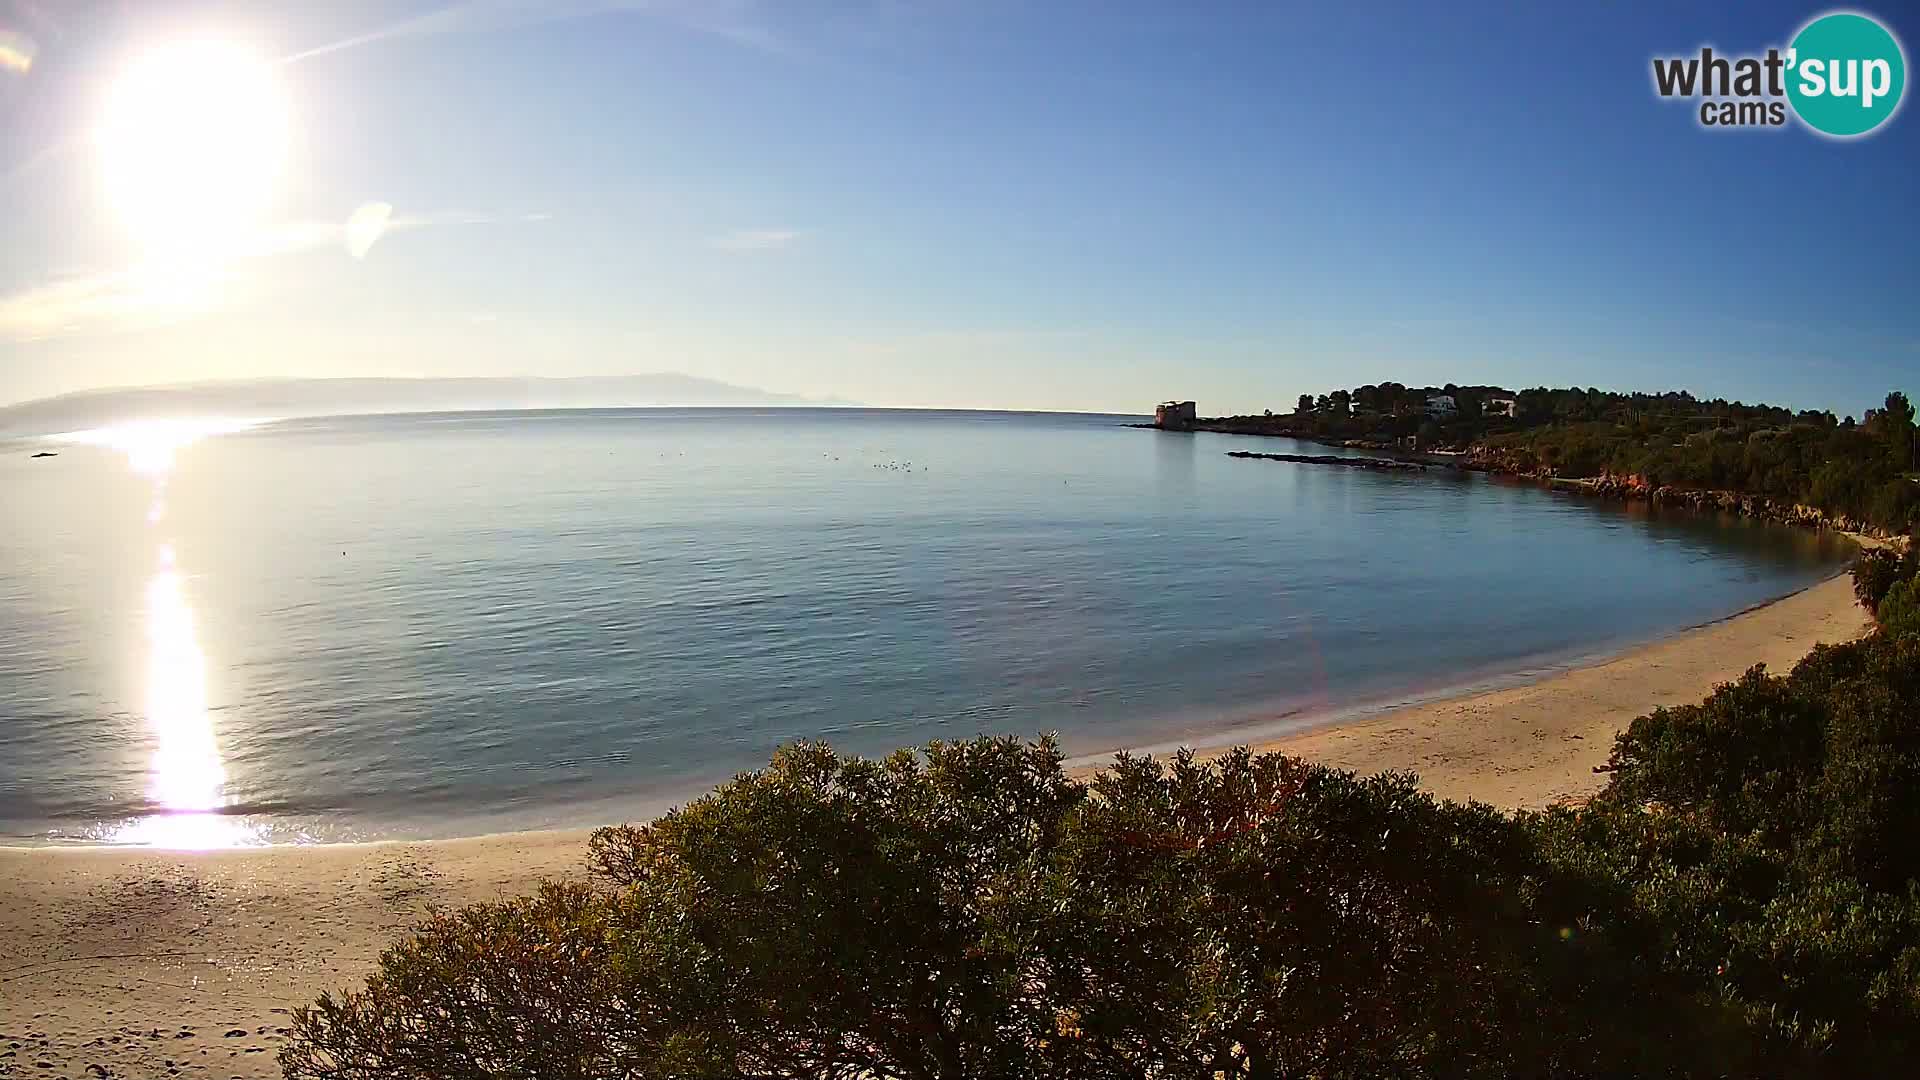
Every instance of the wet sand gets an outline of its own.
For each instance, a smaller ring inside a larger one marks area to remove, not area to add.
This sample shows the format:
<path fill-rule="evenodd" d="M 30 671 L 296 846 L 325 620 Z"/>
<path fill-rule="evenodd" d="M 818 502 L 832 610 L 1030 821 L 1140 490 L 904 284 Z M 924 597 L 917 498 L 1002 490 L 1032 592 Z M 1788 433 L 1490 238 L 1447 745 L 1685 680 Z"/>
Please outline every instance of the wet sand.
<path fill-rule="evenodd" d="M 429 908 L 526 893 L 539 879 L 579 874 L 584 832 L 510 834 L 459 840 L 193 853 L 127 849 L 0 849 L 0 1077 L 277 1077 L 275 1058 L 293 1008 L 325 989 L 349 986 L 368 970 L 381 949 Z M 1513 808 L 1584 798 L 1604 785 L 1592 768 L 1605 762 L 1614 732 L 1654 706 L 1689 703 L 1758 662 L 1782 672 L 1817 643 L 1851 639 L 1868 625 L 1843 576 L 1763 607 L 1536 683 L 1426 703 L 1257 745 L 1363 772 L 1410 768 L 1437 794 Z"/>
<path fill-rule="evenodd" d="M 1755 663 L 1782 674 L 1817 644 L 1847 641 L 1870 628 L 1870 618 L 1854 599 L 1851 578 L 1840 575 L 1786 598 L 1636 649 L 1606 661 L 1561 672 L 1529 684 L 1409 706 L 1348 723 L 1313 729 L 1253 745 L 1253 750 L 1281 752 L 1364 773 L 1403 769 L 1418 773 L 1424 787 L 1445 798 L 1482 801 L 1505 809 L 1534 808 L 1586 798 L 1604 787 L 1606 775 L 1592 771 L 1607 762 L 1614 734 L 1652 708 L 1697 702 L 1716 685 L 1736 679 Z"/>

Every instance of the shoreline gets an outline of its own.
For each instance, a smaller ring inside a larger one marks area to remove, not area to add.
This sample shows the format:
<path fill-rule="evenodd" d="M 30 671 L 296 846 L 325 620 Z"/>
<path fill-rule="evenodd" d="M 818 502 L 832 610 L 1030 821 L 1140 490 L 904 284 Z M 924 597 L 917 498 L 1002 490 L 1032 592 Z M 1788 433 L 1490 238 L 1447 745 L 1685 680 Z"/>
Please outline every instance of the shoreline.
<path fill-rule="evenodd" d="M 1107 763 L 1117 754 L 1164 756 L 1189 747 L 1202 761 L 1243 745 L 1253 749 L 1270 748 L 1334 728 L 1362 723 L 1386 715 L 1474 699 L 1543 683 L 1581 670 L 1600 667 L 1773 607 L 1849 574 L 1849 567 L 1843 565 L 1827 576 L 1788 593 L 1750 604 L 1730 613 L 1672 629 L 1649 638 L 1632 639 L 1587 651 L 1571 651 L 1528 658 L 1519 670 L 1487 669 L 1495 673 L 1458 682 L 1437 683 L 1350 705 L 1318 710 L 1302 710 L 1244 720 L 1223 728 L 1143 745 L 1122 746 L 1068 755 L 1065 765 L 1070 773 L 1081 775 Z M 1848 538 L 1865 547 L 1879 541 L 1850 534 Z M 1712 687 L 1703 687 L 1700 698 Z"/>
<path fill-rule="evenodd" d="M 1583 669 L 1601 666 L 1789 601 L 1849 573 L 1850 563 L 1834 567 L 1827 576 L 1787 593 L 1755 602 L 1725 614 L 1658 632 L 1656 636 L 1624 638 L 1591 648 L 1529 655 L 1479 669 L 1477 674 L 1458 681 L 1429 681 L 1341 705 L 1297 708 L 1284 711 L 1254 708 L 1175 728 L 1177 734 L 1066 752 L 1063 768 L 1076 778 L 1090 775 L 1122 753 L 1160 757 L 1190 747 L 1202 761 L 1243 745 L 1263 752 L 1332 728 L 1363 723 L 1376 718 L 1539 684 Z M 0 837 L 0 861 L 10 852 L 73 851 L 136 853 L 162 850 L 190 856 L 233 851 L 306 850 L 416 844 L 449 844 L 528 836 L 586 836 L 604 825 L 649 819 L 701 796 L 733 777 L 729 774 L 707 782 L 674 786 L 643 798 L 599 795 L 577 805 L 596 808 L 550 824 L 522 824 L 494 819 L 494 827 L 426 834 L 311 840 L 280 840 L 213 848 L 171 848 L 149 844 L 63 838 L 48 840 Z M 1852 532 L 1835 532 L 1860 548 L 1883 546 L 1886 540 Z M 487 817 L 462 817 L 477 824 Z"/>
<path fill-rule="evenodd" d="M 1503 810 L 1541 809 L 1559 802 L 1581 802 L 1605 786 L 1606 775 L 1593 769 L 1606 763 L 1615 733 L 1651 709 L 1698 702 L 1717 685 L 1736 679 L 1756 663 L 1779 675 L 1819 644 L 1847 641 L 1869 630 L 1872 622 L 1853 596 L 1850 578 L 1841 572 L 1802 590 L 1590 663 L 1578 664 L 1517 685 L 1453 694 L 1311 726 L 1269 738 L 1194 749 L 1202 761 L 1244 744 L 1255 753 L 1280 752 L 1363 774 L 1398 769 L 1419 773 L 1421 787 L 1442 798 L 1483 801 Z M 1098 767 L 1088 762 L 1074 770 L 1084 776 Z"/>
<path fill-rule="evenodd" d="M 1180 428 L 1165 428 L 1149 423 L 1128 426 L 1178 434 L 1206 433 L 1259 438 L 1282 438 L 1301 443 L 1390 455 L 1382 460 L 1534 483 L 1545 489 L 1613 502 L 1636 502 L 1697 513 L 1724 513 L 1751 520 L 1842 533 L 1863 544 L 1901 542 L 1901 538 L 1867 522 L 1828 512 L 1805 504 L 1782 501 L 1771 496 L 1737 490 L 1650 485 L 1643 478 L 1603 472 L 1595 476 L 1561 477 L 1551 470 L 1515 462 L 1509 454 L 1476 442 L 1462 449 L 1407 449 L 1373 438 L 1340 438 L 1304 433 L 1259 422 L 1267 418 L 1203 418 Z M 1308 463 L 1334 463 L 1330 458 L 1240 452 L 1229 452 L 1229 456 L 1276 459 Z M 1356 466 L 1357 460 L 1338 462 Z"/>
<path fill-rule="evenodd" d="M 383 947 L 431 909 L 527 893 L 542 878 L 581 877 L 588 830 L 502 833 L 460 839 L 252 848 L 191 852 L 105 846 L 0 848 L 0 938 L 15 945 L 0 969 L 0 1045 L 1 1075 L 272 1077 L 293 1007 L 362 979 Z M 1852 639 L 1870 624 L 1842 573 L 1790 595 L 1613 655 L 1512 686 L 1468 691 L 1317 724 L 1255 741 L 1257 734 L 1195 751 L 1203 760 L 1243 743 L 1365 773 L 1392 769 L 1417 771 L 1425 788 L 1444 798 L 1475 799 L 1509 810 L 1583 799 L 1605 784 L 1604 765 L 1616 730 L 1656 706 L 1694 702 L 1757 662 L 1783 672 L 1816 644 Z M 1070 771 L 1084 778 L 1112 755 L 1075 758 Z"/>

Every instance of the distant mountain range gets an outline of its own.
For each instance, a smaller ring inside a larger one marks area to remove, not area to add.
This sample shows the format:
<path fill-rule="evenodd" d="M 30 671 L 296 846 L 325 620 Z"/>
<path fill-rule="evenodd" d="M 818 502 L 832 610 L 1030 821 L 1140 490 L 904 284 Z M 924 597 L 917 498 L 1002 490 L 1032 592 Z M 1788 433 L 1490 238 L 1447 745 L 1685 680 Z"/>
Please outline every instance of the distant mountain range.
<path fill-rule="evenodd" d="M 269 418 L 377 413 L 607 407 L 720 407 L 852 405 L 848 401 L 807 399 L 676 373 L 562 378 L 514 377 L 480 378 L 299 378 L 231 381 L 90 390 L 0 407 L 0 431 L 15 435 L 42 434 L 94 428 L 135 419 L 200 417 Z"/>

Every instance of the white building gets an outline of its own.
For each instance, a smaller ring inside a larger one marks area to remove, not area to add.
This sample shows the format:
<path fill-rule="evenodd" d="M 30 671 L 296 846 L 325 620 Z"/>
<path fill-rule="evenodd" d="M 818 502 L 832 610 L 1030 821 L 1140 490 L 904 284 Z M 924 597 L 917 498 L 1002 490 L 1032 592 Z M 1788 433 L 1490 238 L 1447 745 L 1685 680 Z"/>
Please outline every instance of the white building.
<path fill-rule="evenodd" d="M 1428 396 L 1426 400 L 1425 411 L 1428 416 L 1437 418 L 1455 414 L 1459 410 L 1454 396 L 1450 394 L 1436 394 Z"/>
<path fill-rule="evenodd" d="M 1484 415 L 1513 417 L 1517 416 L 1517 399 L 1512 397 L 1496 396 L 1487 399 L 1483 409 Z"/>

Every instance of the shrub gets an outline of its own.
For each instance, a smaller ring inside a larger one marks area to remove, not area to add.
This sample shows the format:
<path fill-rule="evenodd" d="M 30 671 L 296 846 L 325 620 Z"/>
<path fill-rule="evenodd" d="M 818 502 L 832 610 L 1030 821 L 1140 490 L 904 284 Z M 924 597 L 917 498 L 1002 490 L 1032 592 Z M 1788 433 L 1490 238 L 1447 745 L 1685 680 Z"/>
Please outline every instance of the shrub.
<path fill-rule="evenodd" d="M 1763 667 L 1752 668 L 1740 681 L 1720 687 L 1701 704 L 1659 709 L 1634 721 L 1617 739 L 1611 755 L 1610 799 L 1692 815 L 1714 831 L 1739 834 L 1794 827 L 1800 816 L 1792 801 L 1803 797 L 1822 765 L 1827 716 L 1819 702 L 1806 700 L 1788 681 L 1767 676 Z"/>
<path fill-rule="evenodd" d="M 446 933 L 443 918 L 385 957 L 368 987 L 296 1015 L 294 1040 L 282 1060 L 288 1077 L 427 1077 L 886 1076 L 1020 1075 L 1036 1073 L 1059 1020 L 1046 997 L 1030 992 L 1050 902 L 1046 873 L 1066 815 L 1086 794 L 1064 777 L 1054 745 L 986 741 L 929 746 L 925 762 L 908 752 L 880 761 L 838 758 L 823 746 L 801 745 L 780 750 L 770 765 L 648 825 L 602 830 L 591 839 L 589 860 L 600 887 L 557 892 L 572 908 L 481 905 L 454 917 L 454 926 L 521 927 L 498 935 Z M 583 972 L 564 987 L 535 971 L 521 991 L 496 993 L 486 974 L 506 957 L 566 949 Z M 538 1059 L 444 1033 L 452 1023 L 465 1030 L 514 1029 L 520 1045 L 565 1047 Z M 586 1001 L 594 1019 L 527 1005 L 562 997 Z"/>
<path fill-rule="evenodd" d="M 1877 523 L 1898 533 L 1906 531 L 1911 523 L 1920 520 L 1920 485 L 1902 476 L 1897 475 L 1885 481 L 1875 493 L 1871 503 L 1870 515 Z"/>
<path fill-rule="evenodd" d="M 1610 786 L 1586 810 L 1532 819 L 1543 849 L 1557 866 L 1587 868 L 1597 896 L 1611 888 L 1627 894 L 1625 919 L 1647 937 L 1646 957 L 1660 957 L 1664 975 L 1691 985 L 1699 1003 L 1723 1002 L 1748 1029 L 1755 1072 L 1866 1075 L 1897 1073 L 1920 1044 L 1920 852 L 1911 843 L 1920 821 L 1920 642 L 1881 636 L 1816 649 L 1784 679 L 1755 670 L 1700 703 L 1640 717 L 1616 740 Z"/>
<path fill-rule="evenodd" d="M 1403 774 L 1362 777 L 1282 757 L 1236 752 L 1212 763 L 1121 758 L 1084 785 L 1067 777 L 1052 741 L 973 740 L 865 761 L 804 744 L 654 823 L 598 831 L 589 845 L 593 885 L 548 885 L 535 897 L 439 914 L 385 954 L 364 986 L 300 1010 L 281 1063 L 292 1080 L 569 1080 L 672 1077 L 1466 1077 L 1903 1075 L 1920 1046 L 1920 638 L 1890 632 L 1815 650 L 1783 678 L 1757 668 L 1698 703 L 1641 716 L 1615 742 L 1609 786 L 1586 806 L 1509 818 L 1482 806 L 1435 802 Z M 1881 604 L 1898 618 L 1920 586 L 1901 584 Z"/>
<path fill-rule="evenodd" d="M 1602 1064 L 1666 1064 L 1686 1054 L 1671 1021 L 1684 1004 L 1623 965 L 1594 963 L 1611 945 L 1604 933 L 1565 934 L 1574 906 L 1544 874 L 1528 837 L 1490 807 L 1435 803 L 1405 774 L 1363 778 L 1275 755 L 1252 757 L 1241 751 L 1209 766 L 1180 755 L 1170 766 L 1126 758 L 1095 779 L 1089 801 L 1070 830 L 1063 883 L 1075 909 L 1064 929 L 1073 944 L 1055 970 L 1066 973 L 1064 1003 L 1091 1037 L 1081 1055 L 1094 1076 L 1543 1076 L 1586 1073 Z"/>
<path fill-rule="evenodd" d="M 1881 600 L 1900 579 L 1903 561 L 1900 554 L 1888 548 L 1863 548 L 1853 563 L 1852 572 L 1857 600 L 1871 613 L 1876 612 Z"/>
<path fill-rule="evenodd" d="M 577 886 L 551 885 L 532 898 L 470 907 L 433 917 L 409 940 L 386 950 L 364 989 L 339 996 L 323 995 L 315 1005 L 296 1013 L 297 1035 L 280 1056 L 286 1075 L 361 1080 L 395 1077 L 538 1077 L 567 1080 L 634 1074 L 628 1065 L 667 1058 L 672 1035 L 671 1025 L 654 1025 L 655 1039 L 629 1042 L 639 1026 L 621 1022 L 621 998 L 607 966 L 615 951 L 607 898 Z"/>
<path fill-rule="evenodd" d="M 1405 776 L 1362 778 L 1289 759 L 1237 753 L 1213 764 L 1122 759 L 1087 786 L 1066 779 L 1053 743 L 979 740 L 866 762 L 807 745 L 648 825 L 599 831 L 589 854 L 598 885 L 550 887 L 538 897 L 439 916 L 385 955 L 366 986 L 300 1011 L 283 1065 L 290 1078 L 849 1077 L 1559 1075 L 1679 1046 L 1658 991 L 1620 964 L 1592 969 L 1605 935 L 1570 937 L 1525 833 L 1490 808 L 1436 803 Z"/>
<path fill-rule="evenodd" d="M 1877 618 L 1884 631 L 1893 635 L 1920 636 L 1920 579 L 1909 578 L 1892 587 L 1880 602 L 1877 611 Z"/>

